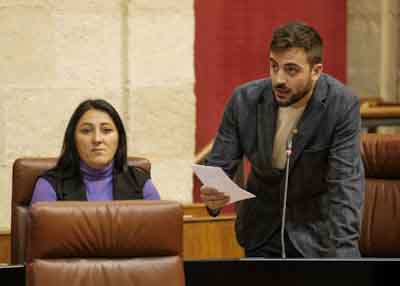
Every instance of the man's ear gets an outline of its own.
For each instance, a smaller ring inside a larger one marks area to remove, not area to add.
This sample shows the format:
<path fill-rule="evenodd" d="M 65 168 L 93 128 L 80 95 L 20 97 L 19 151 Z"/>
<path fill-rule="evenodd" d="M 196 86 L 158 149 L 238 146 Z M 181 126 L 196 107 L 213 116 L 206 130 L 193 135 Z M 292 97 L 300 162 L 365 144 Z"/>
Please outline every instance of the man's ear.
<path fill-rule="evenodd" d="M 323 70 L 323 66 L 322 63 L 318 63 L 320 64 L 315 64 L 312 68 L 312 78 L 314 81 L 318 79 L 321 74 Z"/>

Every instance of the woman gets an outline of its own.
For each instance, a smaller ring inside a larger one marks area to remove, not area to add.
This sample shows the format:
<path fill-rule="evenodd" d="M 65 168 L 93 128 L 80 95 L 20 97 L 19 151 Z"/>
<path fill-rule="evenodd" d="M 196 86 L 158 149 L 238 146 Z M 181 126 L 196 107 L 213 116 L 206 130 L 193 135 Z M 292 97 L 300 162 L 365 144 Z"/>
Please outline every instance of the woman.
<path fill-rule="evenodd" d="M 40 201 L 73 200 L 103 201 L 135 199 L 156 200 L 161 199 L 149 176 L 138 168 L 127 165 L 127 147 L 125 130 L 121 119 L 116 110 L 104 100 L 98 99 L 95 100 L 87 100 L 81 103 L 74 112 L 68 124 L 64 137 L 62 151 L 56 167 L 42 174 L 36 182 L 31 204 Z"/>

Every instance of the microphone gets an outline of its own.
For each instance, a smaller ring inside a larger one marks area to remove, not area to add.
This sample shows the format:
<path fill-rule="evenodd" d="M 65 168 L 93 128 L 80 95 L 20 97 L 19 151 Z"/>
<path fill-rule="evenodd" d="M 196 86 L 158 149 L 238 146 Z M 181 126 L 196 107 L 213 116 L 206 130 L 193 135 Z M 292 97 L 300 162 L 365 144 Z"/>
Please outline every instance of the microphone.
<path fill-rule="evenodd" d="M 289 173 L 290 159 L 292 154 L 293 140 L 293 136 L 297 134 L 298 133 L 297 129 L 293 129 L 289 135 L 288 140 L 287 138 L 286 155 L 285 178 L 284 190 L 283 199 L 282 211 L 281 232 L 281 254 L 282 258 L 286 258 L 285 238 L 285 234 L 286 212 L 287 199 L 288 185 Z"/>

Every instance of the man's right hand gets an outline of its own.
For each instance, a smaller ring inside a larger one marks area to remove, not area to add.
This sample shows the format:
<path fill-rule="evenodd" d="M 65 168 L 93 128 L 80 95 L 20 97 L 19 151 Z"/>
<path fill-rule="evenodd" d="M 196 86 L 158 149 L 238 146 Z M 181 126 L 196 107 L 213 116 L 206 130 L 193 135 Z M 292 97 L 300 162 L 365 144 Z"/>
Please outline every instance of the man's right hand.
<path fill-rule="evenodd" d="M 200 193 L 200 197 L 208 208 L 214 210 L 220 209 L 226 205 L 229 201 L 230 197 L 222 192 L 220 192 L 217 190 L 213 188 L 203 185 L 200 189 L 201 195 Z"/>

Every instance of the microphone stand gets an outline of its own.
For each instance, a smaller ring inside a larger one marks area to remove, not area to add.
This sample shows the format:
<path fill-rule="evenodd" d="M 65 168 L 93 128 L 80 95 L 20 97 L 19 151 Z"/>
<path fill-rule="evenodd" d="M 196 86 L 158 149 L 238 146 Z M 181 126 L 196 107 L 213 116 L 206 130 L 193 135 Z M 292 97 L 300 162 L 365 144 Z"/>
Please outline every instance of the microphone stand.
<path fill-rule="evenodd" d="M 281 232 L 281 254 L 282 258 L 286 258 L 285 237 L 285 230 L 286 214 L 287 196 L 288 188 L 289 170 L 290 162 L 290 158 L 292 154 L 292 138 L 293 140 L 292 134 L 290 134 L 288 139 L 286 153 L 287 158 L 286 162 L 286 166 L 284 190 L 283 202 L 282 211 Z"/>

